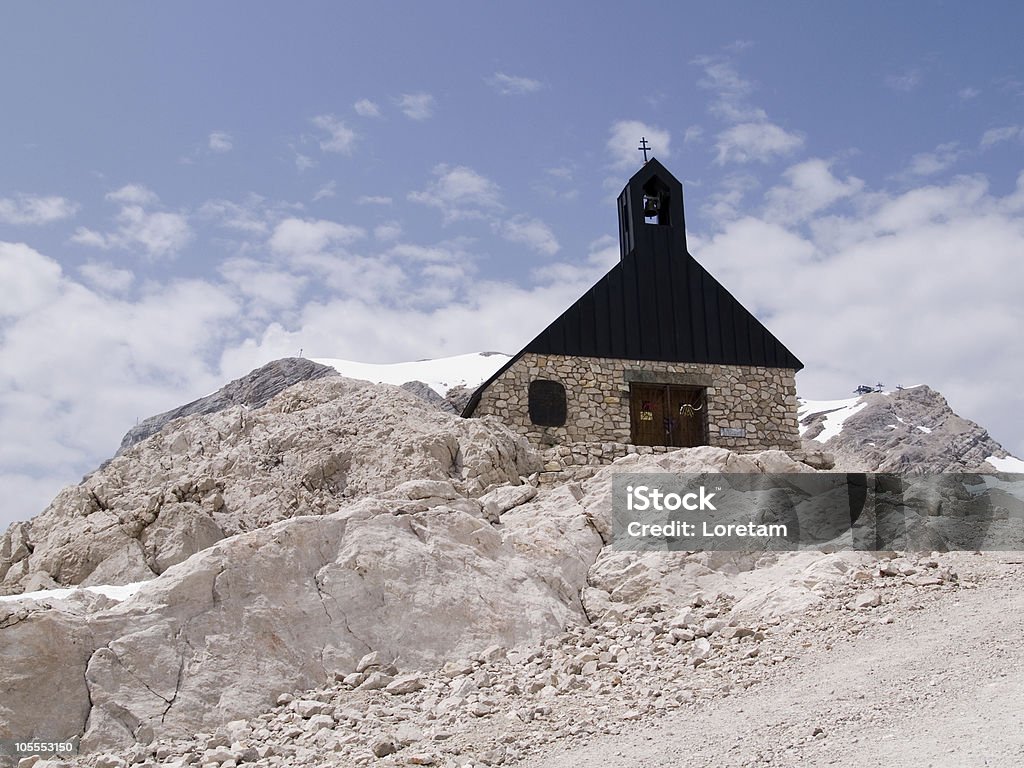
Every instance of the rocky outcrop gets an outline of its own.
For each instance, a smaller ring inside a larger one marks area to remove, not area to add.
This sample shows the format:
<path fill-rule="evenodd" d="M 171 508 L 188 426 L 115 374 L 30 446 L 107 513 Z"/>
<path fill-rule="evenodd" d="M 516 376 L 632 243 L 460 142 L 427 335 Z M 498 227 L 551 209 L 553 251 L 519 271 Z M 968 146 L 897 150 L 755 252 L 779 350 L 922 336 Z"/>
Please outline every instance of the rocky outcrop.
<path fill-rule="evenodd" d="M 762 591 L 771 578 L 737 584 L 734 575 L 758 567 L 757 558 L 711 560 L 699 554 L 616 553 L 604 546 L 609 531 L 611 476 L 614 471 L 751 471 L 801 467 L 778 452 L 742 457 L 722 449 L 701 447 L 658 456 L 633 457 L 625 467 L 609 467 L 587 482 L 538 491 L 514 484 L 497 487 L 480 499 L 466 495 L 467 482 L 450 478 L 414 479 L 345 502 L 329 514 L 289 518 L 217 541 L 151 579 L 120 605 L 80 590 L 69 598 L 0 602 L 0 647 L 23 649 L 7 655 L 0 676 L 0 735 L 37 733 L 39 721 L 63 733 L 85 733 L 84 747 L 91 750 L 155 737 L 180 736 L 264 710 L 281 694 L 363 674 L 356 687 L 387 689 L 396 674 L 434 668 L 498 645 L 508 648 L 539 643 L 567 628 L 647 611 L 676 611 L 691 603 L 695 590 L 710 596 L 728 590 L 737 599 Z M 395 398 L 395 391 L 338 379 L 299 385 L 285 402 L 309 404 L 333 387 L 353 388 L 353 394 Z M 58 690 L 63 683 L 66 695 L 49 697 L 49 714 L 31 704 L 38 690 Z M 361 658 L 376 651 L 381 670 L 359 670 Z M 33 651 L 54 647 L 60 659 Z M 393 455 L 407 456 L 399 443 Z"/>
<path fill-rule="evenodd" d="M 355 672 L 359 659 L 372 650 L 399 669 L 418 669 L 498 643 L 506 647 L 540 640 L 584 619 L 578 588 L 603 544 L 579 505 L 555 496 L 496 527 L 484 519 L 481 502 L 453 493 L 454 498 L 420 497 L 424 489 L 413 483 L 406 494 L 420 498 L 365 498 L 329 515 L 291 519 L 217 542 L 145 584 L 134 596 L 113 608 L 52 599 L 0 602 L 0 646 L 19 650 L 6 656 L 0 680 L 6 695 L 0 703 L 0 736 L 35 733 L 45 724 L 62 733 L 84 732 L 86 749 L 150 738 L 154 733 L 181 735 L 266 708 L 281 693 L 324 683 Z M 58 690 L 67 681 L 64 695 L 47 696 L 49 715 L 30 705 L 40 690 Z"/>
<path fill-rule="evenodd" d="M 627 456 L 587 477 L 538 489 L 540 458 L 522 439 L 491 418 L 462 420 L 402 388 L 326 376 L 287 387 L 257 408 L 238 405 L 175 419 L 58 498 L 32 522 L 14 524 L 0 540 L 0 591 L 17 592 L 62 584 L 143 584 L 123 602 L 84 589 L 0 601 L 0 738 L 82 734 L 87 752 L 140 742 L 124 762 L 144 762 L 160 753 L 143 745 L 174 737 L 193 739 L 194 746 L 155 759 L 205 764 L 303 764 L 306 745 L 321 747 L 337 723 L 347 732 L 331 749 L 360 763 L 401 752 L 418 738 L 411 732 L 382 733 L 377 722 L 396 723 L 381 701 L 407 701 L 423 715 L 414 728 L 455 728 L 512 708 L 524 725 L 544 716 L 545 702 L 570 691 L 599 692 L 593 706 L 624 690 L 637 691 L 670 655 L 687 669 L 750 668 L 765 630 L 838 594 L 858 612 L 876 604 L 850 585 L 873 579 L 865 553 L 631 552 L 610 547 L 612 476 L 618 472 L 808 473 L 807 455 L 770 451 L 743 455 L 712 447 Z M 852 445 L 842 459 L 849 468 L 869 468 L 853 462 L 870 427 L 857 437 L 857 418 L 875 407 L 874 428 L 888 417 L 925 437 L 947 433 L 935 453 L 976 433 L 939 408 L 928 390 L 868 403 L 849 418 L 832 446 L 810 443 L 817 452 Z M 930 549 L 942 549 L 944 521 L 926 510 L 914 519 Z M 922 506 L 955 507 L 957 489 L 910 491 Z M 953 454 L 963 464 L 980 451 L 999 456 L 985 436 Z M 809 438 L 828 415 L 806 414 Z M 926 572 L 923 588 L 941 588 L 949 581 Z M 672 683 L 671 702 L 682 703 L 691 694 Z M 295 691 L 316 688 L 320 693 L 295 699 Z M 1016 512 L 994 522 L 1020 521 Z"/>
<path fill-rule="evenodd" d="M 216 413 L 236 405 L 256 410 L 262 407 L 273 397 L 288 387 L 303 381 L 338 375 L 334 369 L 303 358 L 284 358 L 267 364 L 229 383 L 214 393 L 169 411 L 145 419 L 126 433 L 118 450 L 117 455 L 159 431 L 172 421 L 188 416 Z"/>
<path fill-rule="evenodd" d="M 823 449 L 835 457 L 837 470 L 912 473 L 966 472 L 982 469 L 993 471 L 985 462 L 989 456 L 1006 457 L 1008 452 L 979 425 L 954 413 L 943 396 L 926 385 L 889 392 L 870 393 L 847 401 L 837 401 L 827 407 L 800 406 L 801 430 L 805 449 L 811 451 Z M 827 428 L 828 418 L 847 412 L 838 434 L 831 435 Z"/>
<path fill-rule="evenodd" d="M 226 536 L 253 530 L 293 516 L 332 514 L 355 498 L 385 493 L 407 481 L 445 481 L 466 495 L 481 494 L 491 486 L 517 482 L 539 468 L 539 459 L 520 437 L 493 421 L 467 420 L 440 411 L 402 389 L 332 376 L 291 386 L 257 410 L 235 405 L 211 414 L 186 416 L 168 423 L 160 432 L 132 447 L 74 487 L 63 490 L 45 511 L 28 523 L 14 524 L 0 540 L 0 594 L 57 585 L 129 583 L 153 577 Z"/>
<path fill-rule="evenodd" d="M 457 386 L 449 390 L 445 398 L 455 412 L 461 414 L 465 409 L 475 389 L 464 386 Z"/>
<path fill-rule="evenodd" d="M 446 399 L 433 390 L 429 385 L 421 381 L 410 381 L 401 385 L 402 389 L 415 395 L 441 410 L 454 414 L 457 412 L 453 405 Z"/>

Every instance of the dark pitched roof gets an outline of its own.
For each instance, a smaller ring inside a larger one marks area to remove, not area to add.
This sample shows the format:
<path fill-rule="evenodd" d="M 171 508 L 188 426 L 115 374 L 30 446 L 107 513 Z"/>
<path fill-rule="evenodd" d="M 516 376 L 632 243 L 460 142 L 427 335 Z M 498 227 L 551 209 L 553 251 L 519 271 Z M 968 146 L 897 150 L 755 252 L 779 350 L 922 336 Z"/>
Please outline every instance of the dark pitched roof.
<path fill-rule="evenodd" d="M 600 280 L 473 393 L 462 415 L 471 416 L 484 390 L 525 353 L 672 362 L 745 365 L 800 370 L 804 365 L 685 250 L 681 185 L 654 159 L 632 178 L 619 199 L 622 258 Z M 652 180 L 664 191 L 663 208 L 671 218 L 671 226 L 643 223 L 643 196 L 650 192 Z"/>

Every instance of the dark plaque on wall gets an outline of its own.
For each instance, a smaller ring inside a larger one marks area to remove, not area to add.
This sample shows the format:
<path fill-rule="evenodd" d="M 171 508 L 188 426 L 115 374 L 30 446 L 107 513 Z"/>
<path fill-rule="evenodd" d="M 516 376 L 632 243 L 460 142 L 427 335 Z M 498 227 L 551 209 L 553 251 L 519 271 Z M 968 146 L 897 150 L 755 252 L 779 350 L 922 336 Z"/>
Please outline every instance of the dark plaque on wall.
<path fill-rule="evenodd" d="M 528 399 L 529 415 L 532 423 L 539 426 L 559 427 L 565 425 L 567 412 L 566 392 L 564 387 L 560 382 L 549 380 L 538 380 L 531 381 L 529 388 Z"/>

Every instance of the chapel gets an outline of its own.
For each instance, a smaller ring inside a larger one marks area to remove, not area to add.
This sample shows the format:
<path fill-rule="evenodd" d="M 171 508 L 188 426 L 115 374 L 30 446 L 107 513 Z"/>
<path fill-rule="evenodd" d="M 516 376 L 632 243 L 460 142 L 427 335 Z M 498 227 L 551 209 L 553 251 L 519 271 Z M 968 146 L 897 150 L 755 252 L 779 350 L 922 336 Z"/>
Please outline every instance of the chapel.
<path fill-rule="evenodd" d="M 620 261 L 474 392 L 462 414 L 466 417 L 495 415 L 541 448 L 564 445 L 605 445 L 599 452 L 607 461 L 641 446 L 672 448 L 712 445 L 742 451 L 799 449 L 795 375 L 804 365 L 778 339 L 687 251 L 682 184 L 657 160 L 652 158 L 631 178 L 617 199 Z"/>

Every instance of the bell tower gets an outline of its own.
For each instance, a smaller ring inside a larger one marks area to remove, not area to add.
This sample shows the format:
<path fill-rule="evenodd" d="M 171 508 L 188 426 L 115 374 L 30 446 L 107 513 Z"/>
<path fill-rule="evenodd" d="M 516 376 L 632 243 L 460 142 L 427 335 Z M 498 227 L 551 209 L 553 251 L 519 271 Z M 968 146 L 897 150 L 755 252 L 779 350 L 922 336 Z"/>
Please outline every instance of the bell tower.
<path fill-rule="evenodd" d="M 681 258 L 686 252 L 685 228 L 683 210 L 683 192 L 681 183 L 655 158 L 650 158 L 629 181 L 618 198 L 620 246 L 620 257 L 622 261 L 635 254 L 637 258 L 650 257 L 659 251 Z"/>

